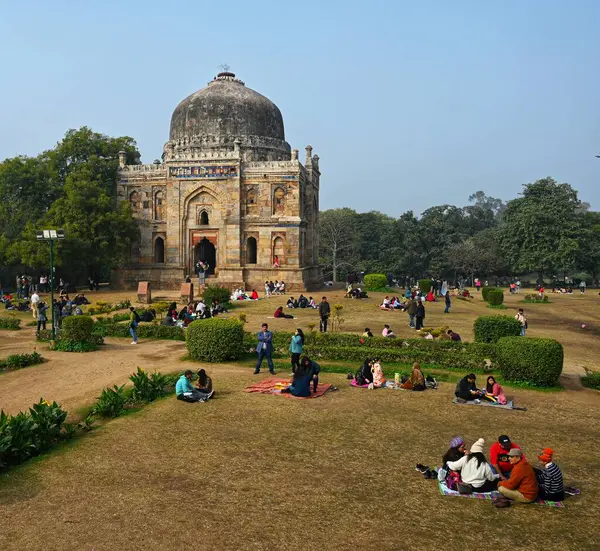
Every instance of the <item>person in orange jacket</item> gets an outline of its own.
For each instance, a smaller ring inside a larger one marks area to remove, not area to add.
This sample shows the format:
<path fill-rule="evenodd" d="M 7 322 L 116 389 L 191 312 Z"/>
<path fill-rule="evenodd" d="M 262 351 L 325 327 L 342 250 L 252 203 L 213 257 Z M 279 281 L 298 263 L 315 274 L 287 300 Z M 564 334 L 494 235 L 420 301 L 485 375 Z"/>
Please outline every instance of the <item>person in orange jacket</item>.
<path fill-rule="evenodd" d="M 538 496 L 538 484 L 536 475 L 532 466 L 524 458 L 521 450 L 517 448 L 513 448 L 508 453 L 509 460 L 513 468 L 510 473 L 510 478 L 507 480 L 502 480 L 498 485 L 498 490 L 504 498 L 521 503 L 530 503 L 536 500 Z"/>

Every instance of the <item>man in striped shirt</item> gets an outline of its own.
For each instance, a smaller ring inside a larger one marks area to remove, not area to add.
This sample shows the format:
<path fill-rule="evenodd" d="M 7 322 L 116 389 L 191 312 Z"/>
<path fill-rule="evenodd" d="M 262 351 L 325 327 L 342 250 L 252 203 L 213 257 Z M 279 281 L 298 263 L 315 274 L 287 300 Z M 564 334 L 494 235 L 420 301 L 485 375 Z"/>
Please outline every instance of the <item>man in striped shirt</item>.
<path fill-rule="evenodd" d="M 564 500 L 564 491 L 563 476 L 561 470 L 553 461 L 553 454 L 554 452 L 552 448 L 545 448 L 538 457 L 544 465 L 544 469 L 534 469 L 537 477 L 539 489 L 539 498 L 551 501 L 560 501 Z"/>

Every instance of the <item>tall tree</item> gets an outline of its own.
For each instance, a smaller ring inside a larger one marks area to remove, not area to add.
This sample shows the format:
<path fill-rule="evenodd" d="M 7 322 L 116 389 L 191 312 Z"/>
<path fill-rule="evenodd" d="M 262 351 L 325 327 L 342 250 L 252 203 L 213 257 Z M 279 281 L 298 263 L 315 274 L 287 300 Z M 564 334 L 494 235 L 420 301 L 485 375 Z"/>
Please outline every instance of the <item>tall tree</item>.
<path fill-rule="evenodd" d="M 356 212 L 349 208 L 342 208 L 329 210 L 319 213 L 319 241 L 320 249 L 319 254 L 320 260 L 327 274 L 331 270 L 333 282 L 337 282 L 340 270 L 349 271 L 355 270 L 359 259 L 356 225 Z"/>

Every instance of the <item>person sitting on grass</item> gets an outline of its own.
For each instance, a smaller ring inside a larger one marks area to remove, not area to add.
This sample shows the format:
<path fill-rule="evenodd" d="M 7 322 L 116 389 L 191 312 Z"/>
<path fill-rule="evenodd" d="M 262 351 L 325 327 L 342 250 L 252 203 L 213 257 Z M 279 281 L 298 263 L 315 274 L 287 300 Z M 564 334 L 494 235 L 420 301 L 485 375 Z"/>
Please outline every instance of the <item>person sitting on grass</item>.
<path fill-rule="evenodd" d="M 431 289 L 427 294 L 425 300 L 428 302 L 435 302 L 436 300 L 434 293 Z"/>
<path fill-rule="evenodd" d="M 388 310 L 391 309 L 391 305 L 390 301 L 389 296 L 386 296 L 380 306 L 380 308 L 384 310 Z"/>
<path fill-rule="evenodd" d="M 498 475 L 494 474 L 491 467 L 487 461 L 483 452 L 484 442 L 484 438 L 479 438 L 471 447 L 470 452 L 468 452 L 461 458 L 455 461 L 450 461 L 446 464 L 451 471 L 459 471 L 461 476 L 461 481 L 458 485 L 458 491 L 462 494 L 491 492 L 496 490 L 498 485 Z"/>
<path fill-rule="evenodd" d="M 294 298 L 292 297 L 290 297 L 287 302 L 286 304 L 287 308 L 295 308 L 294 303 Z"/>
<path fill-rule="evenodd" d="M 502 385 L 498 384 L 493 376 L 489 376 L 486 382 L 485 395 L 485 399 L 493 403 L 504 405 L 508 402 L 507 401 Z"/>
<path fill-rule="evenodd" d="M 447 463 L 453 461 L 457 461 L 465 455 L 466 451 L 465 443 L 463 437 L 457 436 L 452 438 L 450 442 L 450 446 L 442 458 L 442 465 L 445 469 Z"/>
<path fill-rule="evenodd" d="M 313 388 L 313 392 L 316 393 L 317 391 L 319 378 L 318 376 L 320 372 L 321 368 L 319 364 L 307 356 L 303 356 L 300 363 L 301 367 L 303 367 L 306 372 L 310 374 L 310 379 L 312 382 Z"/>
<path fill-rule="evenodd" d="M 513 443 L 507 435 L 500 435 L 495 443 L 490 447 L 490 460 L 493 467 L 498 474 L 499 472 L 501 480 L 507 480 L 514 465 L 509 460 L 508 453 L 513 449 L 521 449 L 517 444 Z"/>
<path fill-rule="evenodd" d="M 565 496 L 563 477 L 561 470 L 553 461 L 554 450 L 551 448 L 544 448 L 542 452 L 537 457 L 544 465 L 542 469 L 534 468 L 538 484 L 538 498 L 551 501 L 560 501 L 564 500 Z"/>
<path fill-rule="evenodd" d="M 461 341 L 461 338 L 459 334 L 450 329 L 447 332 L 448 335 L 452 341 L 459 342 Z"/>
<path fill-rule="evenodd" d="M 419 363 L 414 363 L 411 374 L 408 380 L 401 384 L 399 387 L 406 390 L 421 391 L 425 390 L 425 378 Z"/>
<path fill-rule="evenodd" d="M 457 384 L 455 390 L 455 394 L 456 398 L 467 401 L 474 401 L 479 404 L 479 400 L 482 395 L 481 391 L 477 389 L 476 382 L 476 378 L 475 374 L 471 373 L 462 378 Z"/>
<path fill-rule="evenodd" d="M 510 500 L 521 503 L 530 503 L 536 500 L 538 496 L 538 484 L 535 472 L 532 467 L 523 456 L 522 451 L 517 448 L 513 448 L 508 453 L 508 457 L 512 467 L 509 480 L 501 480 L 498 485 L 498 489 L 505 501 Z"/>
<path fill-rule="evenodd" d="M 279 306 L 274 313 L 274 318 L 281 318 L 292 319 L 295 317 L 292 315 L 286 314 L 283 310 L 283 306 Z"/>
<path fill-rule="evenodd" d="M 371 367 L 371 371 L 373 376 L 372 381 L 373 388 L 380 388 L 384 385 L 386 381 L 383 374 L 379 359 L 374 359 Z"/>
<path fill-rule="evenodd" d="M 309 298 L 309 307 L 315 309 L 319 308 L 315 301 L 313 297 L 311 295 Z"/>
<path fill-rule="evenodd" d="M 176 395 L 177 399 L 187 402 L 203 402 L 207 400 L 212 396 L 212 392 L 207 394 L 196 389 L 192 386 L 191 382 L 193 374 L 191 370 L 186 370 L 184 374 L 179 378 L 176 384 Z"/>
<path fill-rule="evenodd" d="M 373 375 L 371 369 L 373 364 L 373 360 L 367 358 L 363 364 L 356 373 L 355 378 L 355 383 L 359 386 L 365 386 L 373 383 Z"/>
<path fill-rule="evenodd" d="M 362 333 L 362 338 L 371 338 L 373 337 L 373 333 L 371 331 L 369 327 L 365 328 L 363 335 Z"/>
<path fill-rule="evenodd" d="M 309 365 L 308 368 L 303 361 L 294 373 L 292 383 L 288 388 L 282 390 L 282 393 L 289 393 L 297 397 L 311 397 L 311 392 L 310 385 L 312 378 L 312 371 Z"/>
<path fill-rule="evenodd" d="M 196 389 L 199 391 L 210 395 L 211 398 L 214 394 L 213 388 L 212 381 L 211 377 L 209 377 L 204 369 L 200 369 L 197 374 L 198 378 Z"/>
<path fill-rule="evenodd" d="M 382 332 L 382 336 L 385 337 L 391 338 L 395 338 L 395 335 L 388 324 L 385 324 L 383 329 Z"/>

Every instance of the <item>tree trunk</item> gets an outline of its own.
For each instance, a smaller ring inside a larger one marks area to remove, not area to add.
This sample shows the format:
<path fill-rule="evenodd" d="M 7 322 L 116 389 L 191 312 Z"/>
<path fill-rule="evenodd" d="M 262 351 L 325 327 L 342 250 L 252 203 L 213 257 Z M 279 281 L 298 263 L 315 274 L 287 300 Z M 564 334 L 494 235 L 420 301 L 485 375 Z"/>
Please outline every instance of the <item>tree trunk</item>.
<path fill-rule="evenodd" d="M 332 279 L 335 284 L 337 281 L 337 246 L 334 242 L 334 245 L 332 251 Z"/>

